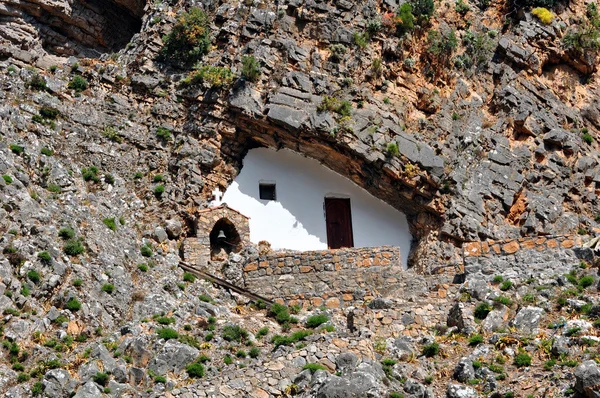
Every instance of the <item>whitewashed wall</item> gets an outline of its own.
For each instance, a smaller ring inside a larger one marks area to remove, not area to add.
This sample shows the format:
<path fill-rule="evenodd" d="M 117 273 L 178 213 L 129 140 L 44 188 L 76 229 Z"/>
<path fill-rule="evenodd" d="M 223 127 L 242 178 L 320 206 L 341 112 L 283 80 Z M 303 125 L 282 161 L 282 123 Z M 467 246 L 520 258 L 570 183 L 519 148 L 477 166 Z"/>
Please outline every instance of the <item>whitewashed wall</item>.
<path fill-rule="evenodd" d="M 230 207 L 250 217 L 250 240 L 255 243 L 265 239 L 276 249 L 310 250 L 327 249 L 327 240 L 325 218 L 323 205 L 325 197 L 350 198 L 354 241 L 355 247 L 367 247 L 389 245 L 400 246 L 405 267 L 410 247 L 411 237 L 405 215 L 384 202 L 376 198 L 349 180 L 325 167 L 317 161 L 288 150 L 275 151 L 267 148 L 257 148 L 249 151 L 243 162 L 243 167 L 240 173 L 224 194 L 223 201 Z M 259 200 L 259 182 L 275 182 L 277 201 Z"/>

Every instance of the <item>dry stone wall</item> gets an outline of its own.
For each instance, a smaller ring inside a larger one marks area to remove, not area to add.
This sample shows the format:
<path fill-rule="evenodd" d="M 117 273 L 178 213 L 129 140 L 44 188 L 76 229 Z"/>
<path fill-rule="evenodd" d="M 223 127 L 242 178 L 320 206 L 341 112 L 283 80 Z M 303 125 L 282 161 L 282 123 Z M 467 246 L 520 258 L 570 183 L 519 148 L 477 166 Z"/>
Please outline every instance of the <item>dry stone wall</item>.
<path fill-rule="evenodd" d="M 552 236 L 525 238 L 503 241 L 493 241 L 469 242 L 464 245 L 464 270 L 466 275 L 480 274 L 484 276 L 495 275 L 500 275 L 513 280 L 525 280 L 531 278 L 538 280 L 550 279 L 557 275 L 569 272 L 574 267 L 578 266 L 582 261 L 589 262 L 593 261 L 593 254 L 591 250 L 582 248 L 585 238 L 581 236 L 566 235 L 562 236 Z"/>
<path fill-rule="evenodd" d="M 402 269 L 399 247 L 377 247 L 373 248 L 350 248 L 335 250 L 301 252 L 291 251 L 276 252 L 255 258 L 244 266 L 244 280 L 247 289 L 292 305 L 296 304 L 306 306 L 348 307 L 357 301 L 369 300 L 381 296 L 385 296 L 397 290 L 406 291 L 407 283 L 413 283 L 412 288 L 416 289 L 416 281 L 422 280 L 422 276 Z M 422 285 L 417 288 L 423 290 Z"/>

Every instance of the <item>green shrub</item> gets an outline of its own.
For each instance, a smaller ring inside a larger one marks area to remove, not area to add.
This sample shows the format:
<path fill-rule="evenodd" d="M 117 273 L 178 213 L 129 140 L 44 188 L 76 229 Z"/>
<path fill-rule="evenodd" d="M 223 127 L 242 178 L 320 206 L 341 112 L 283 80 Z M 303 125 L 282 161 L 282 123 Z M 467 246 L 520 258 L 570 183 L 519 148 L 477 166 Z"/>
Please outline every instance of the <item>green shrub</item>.
<path fill-rule="evenodd" d="M 40 152 L 42 154 L 46 156 L 53 156 L 54 152 L 50 149 L 46 147 L 43 147 Z"/>
<path fill-rule="evenodd" d="M 257 347 L 252 347 L 249 352 L 248 355 L 252 358 L 258 358 L 260 355 L 260 349 Z"/>
<path fill-rule="evenodd" d="M 50 265 L 52 261 L 52 258 L 50 254 L 46 251 L 41 251 L 43 252 L 39 252 L 37 256 L 43 264 L 48 265 Z"/>
<path fill-rule="evenodd" d="M 101 289 L 102 291 L 107 293 L 110 294 L 114 291 L 114 285 L 112 284 L 106 283 L 108 284 L 104 284 Z"/>
<path fill-rule="evenodd" d="M 551 360 L 547 360 L 544 364 L 544 369 L 547 371 L 551 371 L 556 364 L 557 362 L 556 360 L 550 359 Z"/>
<path fill-rule="evenodd" d="M 483 336 L 480 334 L 475 334 L 469 338 L 469 345 L 474 346 L 476 346 L 483 343 Z"/>
<path fill-rule="evenodd" d="M 186 371 L 191 378 L 200 378 L 204 376 L 205 370 L 203 365 L 199 362 L 196 362 L 191 364 L 186 367 Z"/>
<path fill-rule="evenodd" d="M 500 275 L 495 275 L 493 279 L 493 283 L 499 284 L 500 283 L 504 281 L 504 277 Z"/>
<path fill-rule="evenodd" d="M 399 150 L 398 146 L 396 142 L 391 142 L 390 144 L 389 142 L 386 148 L 386 153 L 387 151 L 388 156 L 392 157 L 400 155 L 399 154 Z"/>
<path fill-rule="evenodd" d="M 226 87 L 231 85 L 235 79 L 235 76 L 231 69 L 226 67 L 217 67 L 204 65 L 189 73 L 187 77 L 181 83 L 186 86 L 191 85 L 195 85 L 205 83 L 212 87 Z"/>
<path fill-rule="evenodd" d="M 74 90 L 78 93 L 83 91 L 87 89 L 88 88 L 88 84 L 87 80 L 82 77 L 78 75 L 76 75 L 69 83 L 67 87 Z"/>
<path fill-rule="evenodd" d="M 261 73 L 260 70 L 260 65 L 257 59 L 253 56 L 247 56 L 242 58 L 242 65 L 241 74 L 243 78 L 250 81 L 255 82 L 259 79 Z"/>
<path fill-rule="evenodd" d="M 405 398 L 404 394 L 403 394 L 396 392 L 390 392 L 389 394 L 389 398 Z"/>
<path fill-rule="evenodd" d="M 512 304 L 512 302 L 508 297 L 502 296 L 499 297 L 495 299 L 496 302 L 504 305 L 510 307 Z"/>
<path fill-rule="evenodd" d="M 116 231 L 116 224 L 114 216 L 113 218 L 105 218 L 102 220 L 103 222 L 110 230 L 115 231 Z"/>
<path fill-rule="evenodd" d="M 74 298 L 70 298 L 65 305 L 65 308 L 72 311 L 76 311 L 80 310 L 82 305 L 81 302 Z"/>
<path fill-rule="evenodd" d="M 169 328 L 163 328 L 156 330 L 158 337 L 167 340 L 172 339 L 176 339 L 180 336 L 176 330 Z"/>
<path fill-rule="evenodd" d="M 55 184 L 49 184 L 47 188 L 48 191 L 54 193 L 58 194 L 61 193 L 62 189 L 59 185 Z"/>
<path fill-rule="evenodd" d="M 413 0 L 411 1 L 413 8 L 413 12 L 415 16 L 422 20 L 427 19 L 433 15 L 434 9 L 434 0 Z"/>
<path fill-rule="evenodd" d="M 148 244 L 141 246 L 140 252 L 142 256 L 146 257 L 150 257 L 154 254 L 153 253 L 151 246 Z"/>
<path fill-rule="evenodd" d="M 56 119 L 59 114 L 59 113 L 58 109 L 51 107 L 46 106 L 42 106 L 39 111 L 40 116 L 47 119 Z"/>
<path fill-rule="evenodd" d="M 72 239 L 66 242 L 65 243 L 63 249 L 64 253 L 70 256 L 76 256 L 82 254 L 85 250 L 80 239 Z"/>
<path fill-rule="evenodd" d="M 168 325 L 174 323 L 175 323 L 175 318 L 171 317 L 160 316 L 155 319 L 157 323 L 161 324 L 162 325 Z"/>
<path fill-rule="evenodd" d="M 309 370 L 312 372 L 310 373 L 314 373 L 318 370 L 326 370 L 328 369 L 324 366 L 320 364 L 316 363 L 306 363 L 308 364 L 304 365 L 302 369 L 305 370 Z"/>
<path fill-rule="evenodd" d="M 458 46 L 458 40 L 454 30 L 452 30 L 447 34 L 441 34 L 438 30 L 429 30 L 427 38 L 428 44 L 427 52 L 434 56 L 437 61 L 442 63 L 446 63 L 450 56 Z"/>
<path fill-rule="evenodd" d="M 208 53 L 210 46 L 210 20 L 206 13 L 198 8 L 193 8 L 187 13 L 182 14 L 169 34 L 163 38 L 163 46 L 160 53 L 161 59 L 166 60 L 179 65 L 188 65 L 193 64 L 200 60 L 202 56 Z"/>
<path fill-rule="evenodd" d="M 500 290 L 505 291 L 509 290 L 513 285 L 513 282 L 509 280 L 507 280 L 503 282 L 500 287 Z"/>
<path fill-rule="evenodd" d="M 32 282 L 36 284 L 40 282 L 41 278 L 40 273 L 34 270 L 30 270 L 27 274 L 28 279 L 32 281 Z"/>
<path fill-rule="evenodd" d="M 590 275 L 586 275 L 588 276 L 583 276 L 579 281 L 578 285 L 583 288 L 586 288 L 593 285 L 595 281 L 594 277 Z"/>
<path fill-rule="evenodd" d="M 188 282 L 193 282 L 196 280 L 196 276 L 193 274 L 188 272 L 184 272 L 183 277 L 183 281 Z"/>
<path fill-rule="evenodd" d="M 156 185 L 153 191 L 156 196 L 159 197 L 164 193 L 165 189 L 164 185 Z"/>
<path fill-rule="evenodd" d="M 43 392 L 45 388 L 42 382 L 38 381 L 33 384 L 31 391 L 32 395 L 35 396 L 42 395 Z"/>
<path fill-rule="evenodd" d="M 423 347 L 422 354 L 427 357 L 431 357 L 435 356 L 439 353 L 440 347 L 438 343 L 434 342 L 426 345 Z"/>
<path fill-rule="evenodd" d="M 531 364 L 532 359 L 530 355 L 529 355 L 523 351 L 522 351 L 514 357 L 514 365 L 520 368 L 521 367 L 530 366 Z"/>
<path fill-rule="evenodd" d="M 199 297 L 200 301 L 204 302 L 208 302 L 209 303 L 213 302 L 212 298 L 209 296 L 205 294 L 200 294 Z"/>
<path fill-rule="evenodd" d="M 207 333 L 204 338 L 205 341 L 207 342 L 211 341 L 214 337 L 214 333 Z"/>
<path fill-rule="evenodd" d="M 309 330 L 299 330 L 288 336 L 284 336 L 278 335 L 273 336 L 271 342 L 275 345 L 275 349 L 283 345 L 291 345 L 303 339 L 312 334 Z"/>
<path fill-rule="evenodd" d="M 26 87 L 34 90 L 41 91 L 46 91 L 48 88 L 45 80 L 43 77 L 36 73 L 31 78 L 26 84 Z"/>
<path fill-rule="evenodd" d="M 244 358 L 248 355 L 247 354 L 244 350 L 239 350 L 236 352 L 236 356 L 239 358 Z"/>
<path fill-rule="evenodd" d="M 72 284 L 73 284 L 74 287 L 78 287 L 82 286 L 83 282 L 82 279 L 75 279 Z"/>
<path fill-rule="evenodd" d="M 20 383 L 28 382 L 30 379 L 30 375 L 26 373 L 19 373 L 17 377 L 17 382 Z"/>
<path fill-rule="evenodd" d="M 478 304 L 474 311 L 474 317 L 481 320 L 485 319 L 489 313 L 492 309 L 492 307 L 486 303 L 482 303 Z"/>
<path fill-rule="evenodd" d="M 101 180 L 100 179 L 98 175 L 98 168 L 95 166 L 91 166 L 88 168 L 83 168 L 81 169 L 82 177 L 85 181 L 91 181 L 97 183 Z"/>
<path fill-rule="evenodd" d="M 346 47 L 342 44 L 334 44 L 329 47 L 330 54 L 331 52 L 330 58 L 329 58 L 331 62 L 338 63 L 343 59 L 343 57 L 347 51 Z"/>
<path fill-rule="evenodd" d="M 106 386 L 108 384 L 109 376 L 108 374 L 100 372 L 97 372 L 95 376 L 93 376 L 93 381 L 98 384 L 102 386 Z"/>
<path fill-rule="evenodd" d="M 142 272 L 147 272 L 148 270 L 148 266 L 145 264 L 138 264 L 137 268 Z"/>
<path fill-rule="evenodd" d="M 233 363 L 233 358 L 228 354 L 226 354 L 224 358 L 224 363 L 227 365 L 229 365 Z"/>
<path fill-rule="evenodd" d="M 9 175 L 3 175 L 2 177 L 6 184 L 9 185 L 13 182 L 12 176 L 11 178 Z"/>
<path fill-rule="evenodd" d="M 267 315 L 276 319 L 279 324 L 285 324 L 285 323 L 290 321 L 290 315 L 287 307 L 283 305 L 276 303 L 274 303 L 269 310 Z"/>
<path fill-rule="evenodd" d="M 313 329 L 329 321 L 329 317 L 325 314 L 319 314 L 309 317 L 306 321 L 306 326 Z"/>
<path fill-rule="evenodd" d="M 462 16 L 466 15 L 470 10 L 470 6 L 462 0 L 457 0 L 455 7 L 456 12 L 460 14 Z"/>
<path fill-rule="evenodd" d="M 396 25 L 398 33 L 401 35 L 403 35 L 413 30 L 415 22 L 415 17 L 413 14 L 413 9 L 412 5 L 408 2 L 406 2 L 399 7 L 397 13 Z"/>
<path fill-rule="evenodd" d="M 258 339 L 263 337 L 267 335 L 269 331 L 269 329 L 268 327 L 264 327 L 260 329 L 259 329 L 256 334 L 256 338 Z"/>
<path fill-rule="evenodd" d="M 11 144 L 10 143 L 9 148 L 14 154 L 19 155 L 23 154 L 25 150 L 26 149 L 22 146 L 15 144 Z"/>
<path fill-rule="evenodd" d="M 222 336 L 226 341 L 232 341 L 241 342 L 248 337 L 248 332 L 244 329 L 237 325 L 227 325 L 223 327 Z"/>
<path fill-rule="evenodd" d="M 165 141 L 169 141 L 172 140 L 172 135 L 170 130 L 166 128 L 159 126 L 156 130 L 156 136 L 161 139 Z M 140 176 L 138 177 L 136 172 L 136 178 L 141 178 L 143 176 L 139 172 Z"/>
<path fill-rule="evenodd" d="M 585 133 L 582 135 L 582 139 L 588 144 L 592 144 L 593 140 L 593 138 L 589 133 Z"/>
<path fill-rule="evenodd" d="M 113 185 L 115 181 L 115 177 L 111 174 L 105 174 L 104 179 L 105 183 L 112 185 Z"/>
<path fill-rule="evenodd" d="M 72 228 L 68 227 L 64 227 L 59 230 L 58 235 L 63 239 L 68 240 L 66 239 L 71 239 L 75 236 L 75 232 Z"/>
<path fill-rule="evenodd" d="M 353 36 L 353 40 L 356 45 L 361 49 L 365 49 L 368 45 L 368 41 L 369 37 L 367 33 L 365 32 L 354 32 Z"/>

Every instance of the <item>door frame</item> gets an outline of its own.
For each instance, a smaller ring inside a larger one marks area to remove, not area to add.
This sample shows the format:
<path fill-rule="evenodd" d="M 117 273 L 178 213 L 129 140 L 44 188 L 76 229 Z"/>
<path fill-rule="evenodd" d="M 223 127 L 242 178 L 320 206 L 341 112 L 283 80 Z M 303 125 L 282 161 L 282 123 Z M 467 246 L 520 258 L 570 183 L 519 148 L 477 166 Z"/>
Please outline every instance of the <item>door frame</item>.
<path fill-rule="evenodd" d="M 353 228 L 352 215 L 351 198 L 347 196 L 342 197 L 338 196 L 332 196 L 328 195 L 324 197 L 323 206 L 325 223 L 327 239 L 327 245 L 329 250 L 336 250 L 331 248 L 330 242 L 332 241 L 329 228 L 328 229 L 327 214 L 327 200 L 338 200 L 347 202 L 348 215 L 348 219 L 349 225 L 346 227 L 349 232 L 349 236 L 350 244 L 349 248 L 353 248 L 354 246 Z"/>

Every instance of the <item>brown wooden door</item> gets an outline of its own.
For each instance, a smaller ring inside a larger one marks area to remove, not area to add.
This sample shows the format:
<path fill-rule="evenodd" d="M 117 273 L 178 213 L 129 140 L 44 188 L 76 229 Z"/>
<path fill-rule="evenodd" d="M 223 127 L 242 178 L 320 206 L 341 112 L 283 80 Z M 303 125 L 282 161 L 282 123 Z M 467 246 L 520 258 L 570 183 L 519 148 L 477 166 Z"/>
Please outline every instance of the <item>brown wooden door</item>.
<path fill-rule="evenodd" d="M 326 224 L 328 245 L 329 249 L 336 249 L 344 247 L 353 247 L 352 221 L 351 214 L 350 199 L 330 198 L 325 198 L 325 208 Z"/>

